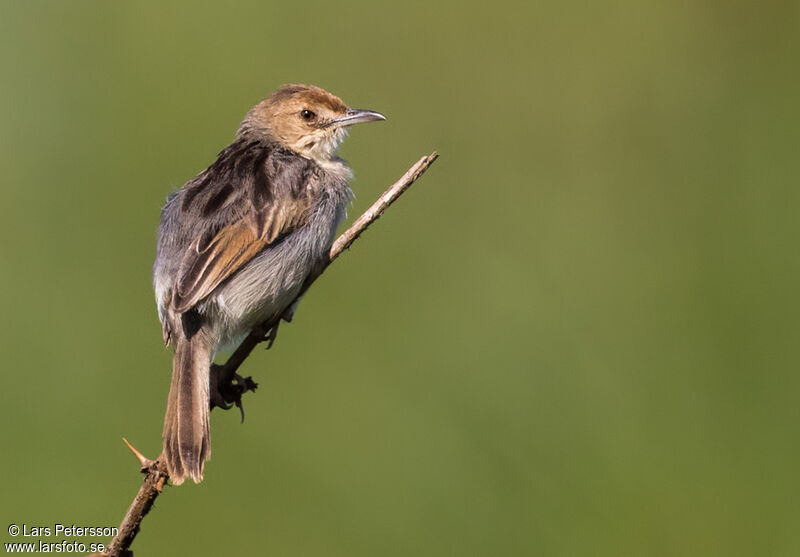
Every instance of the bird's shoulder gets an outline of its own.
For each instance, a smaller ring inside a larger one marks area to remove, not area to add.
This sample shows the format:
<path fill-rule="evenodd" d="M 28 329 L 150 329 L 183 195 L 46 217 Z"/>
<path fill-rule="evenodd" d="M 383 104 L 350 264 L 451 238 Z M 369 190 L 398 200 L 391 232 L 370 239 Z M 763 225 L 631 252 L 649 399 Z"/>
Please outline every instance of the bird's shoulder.
<path fill-rule="evenodd" d="M 273 143 L 240 138 L 222 151 L 211 166 L 183 187 L 173 202 L 181 232 L 186 238 L 182 243 L 185 247 L 177 273 L 172 303 L 177 310 L 183 311 L 199 301 L 259 252 L 303 225 L 307 220 L 313 204 L 326 182 L 324 178 L 327 173 L 313 161 Z"/>
<path fill-rule="evenodd" d="M 233 205 L 245 204 L 241 209 L 261 209 L 277 201 L 299 200 L 311 194 L 308 187 L 321 169 L 314 162 L 275 143 L 239 138 L 220 152 L 213 164 L 183 186 L 180 192 L 180 211 L 206 219 L 214 216 Z"/>

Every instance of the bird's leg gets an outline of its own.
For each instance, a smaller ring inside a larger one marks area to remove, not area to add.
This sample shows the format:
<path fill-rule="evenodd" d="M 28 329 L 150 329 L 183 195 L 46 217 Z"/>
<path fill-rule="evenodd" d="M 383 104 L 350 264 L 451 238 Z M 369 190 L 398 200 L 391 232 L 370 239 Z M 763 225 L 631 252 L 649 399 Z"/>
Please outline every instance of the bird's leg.
<path fill-rule="evenodd" d="M 251 377 L 242 377 L 234 370 L 228 369 L 226 365 L 211 364 L 209 392 L 210 398 L 210 408 L 220 407 L 224 410 L 231 409 L 234 405 L 240 409 L 242 420 L 244 422 L 244 412 L 242 404 L 242 396 L 249 391 L 255 391 L 258 385 L 253 381 Z"/>
<path fill-rule="evenodd" d="M 220 384 L 223 380 L 224 372 L 224 366 L 212 363 L 210 367 L 209 395 L 210 403 L 210 409 L 214 410 L 215 406 L 225 410 L 231 409 L 232 405 L 227 402 L 221 391 L 227 389 L 223 389 Z"/>

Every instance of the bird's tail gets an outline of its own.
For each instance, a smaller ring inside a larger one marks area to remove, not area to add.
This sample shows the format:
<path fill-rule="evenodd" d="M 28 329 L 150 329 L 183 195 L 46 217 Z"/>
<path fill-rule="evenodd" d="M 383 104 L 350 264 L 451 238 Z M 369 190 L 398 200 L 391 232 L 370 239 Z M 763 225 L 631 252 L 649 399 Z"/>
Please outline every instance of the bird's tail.
<path fill-rule="evenodd" d="M 189 476 L 196 483 L 202 482 L 204 464 L 210 455 L 209 398 L 209 374 L 211 355 L 199 335 L 194 335 L 192 339 L 176 338 L 171 384 L 168 399 L 163 432 L 163 453 L 170 478 L 174 484 L 179 485 Z"/>

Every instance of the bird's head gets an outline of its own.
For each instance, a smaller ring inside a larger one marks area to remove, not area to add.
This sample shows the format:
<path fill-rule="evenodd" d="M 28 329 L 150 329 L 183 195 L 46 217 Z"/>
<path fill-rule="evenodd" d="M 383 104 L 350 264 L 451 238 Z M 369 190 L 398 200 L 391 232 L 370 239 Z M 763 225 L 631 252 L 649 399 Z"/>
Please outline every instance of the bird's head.
<path fill-rule="evenodd" d="M 276 141 L 285 147 L 322 164 L 329 162 L 335 155 L 350 126 L 356 123 L 385 120 L 383 115 L 374 111 L 349 108 L 341 99 L 321 88 L 312 85 L 292 84 L 283 86 L 257 105 L 247 114 L 239 130 L 240 135 L 252 135 Z"/>

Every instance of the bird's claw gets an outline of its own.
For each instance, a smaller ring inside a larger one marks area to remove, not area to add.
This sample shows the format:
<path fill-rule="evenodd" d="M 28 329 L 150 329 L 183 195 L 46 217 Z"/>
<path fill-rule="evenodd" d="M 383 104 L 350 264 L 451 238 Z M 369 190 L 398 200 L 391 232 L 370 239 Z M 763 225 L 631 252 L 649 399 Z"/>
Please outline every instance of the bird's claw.
<path fill-rule="evenodd" d="M 239 408 L 241 413 L 242 423 L 244 420 L 244 412 L 242 402 L 242 396 L 247 392 L 256 390 L 258 385 L 253 381 L 251 377 L 243 377 L 234 372 L 226 374 L 223 365 L 212 364 L 210 372 L 210 409 L 218 407 L 224 410 L 228 410 L 235 406 Z"/>
<path fill-rule="evenodd" d="M 264 335 L 261 342 L 267 342 L 267 346 L 266 349 L 269 350 L 273 345 L 277 337 L 278 327 L 279 329 L 280 320 L 278 320 L 276 324 L 269 329 Z"/>

